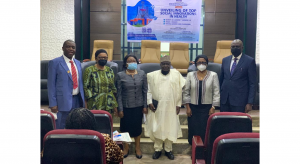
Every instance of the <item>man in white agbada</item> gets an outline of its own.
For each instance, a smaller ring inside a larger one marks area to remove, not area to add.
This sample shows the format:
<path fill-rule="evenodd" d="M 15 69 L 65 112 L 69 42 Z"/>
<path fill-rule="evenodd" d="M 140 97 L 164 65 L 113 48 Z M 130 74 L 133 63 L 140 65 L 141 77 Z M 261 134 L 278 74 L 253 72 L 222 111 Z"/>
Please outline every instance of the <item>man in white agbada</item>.
<path fill-rule="evenodd" d="M 169 159 L 173 160 L 174 156 L 172 153 L 172 143 L 177 141 L 177 138 L 182 137 L 182 133 L 180 125 L 179 116 L 178 116 L 182 102 L 182 89 L 185 84 L 185 80 L 180 73 L 180 72 L 174 69 L 170 69 L 171 66 L 170 57 L 171 56 L 167 55 L 161 57 L 161 70 L 155 71 L 147 74 L 148 87 L 147 102 L 149 106 L 149 111 L 147 115 L 146 123 L 145 128 L 145 135 L 151 138 L 154 142 L 154 146 L 155 152 L 153 155 L 153 159 L 157 159 L 161 156 L 162 146 L 164 141 L 164 146 L 165 154 Z M 152 99 L 159 101 L 156 109 L 153 104 Z"/>

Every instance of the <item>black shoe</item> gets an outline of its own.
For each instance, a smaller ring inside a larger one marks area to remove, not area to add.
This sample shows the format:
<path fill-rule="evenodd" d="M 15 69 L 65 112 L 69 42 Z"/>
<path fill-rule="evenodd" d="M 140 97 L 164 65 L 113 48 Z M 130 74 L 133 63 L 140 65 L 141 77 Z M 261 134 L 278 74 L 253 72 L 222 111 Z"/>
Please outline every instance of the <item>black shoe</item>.
<path fill-rule="evenodd" d="M 170 160 L 174 160 L 174 156 L 171 151 L 169 152 L 165 152 L 165 154 Z"/>
<path fill-rule="evenodd" d="M 154 159 L 158 159 L 161 155 L 162 152 L 160 151 L 155 151 L 155 152 L 152 157 Z"/>
<path fill-rule="evenodd" d="M 138 155 L 136 154 L 136 158 L 141 159 L 142 158 L 142 155 Z M 135 152 L 136 153 L 136 152 Z"/>
<path fill-rule="evenodd" d="M 123 157 L 124 158 L 128 157 L 129 153 L 129 149 L 128 152 L 125 156 L 125 153 Z"/>

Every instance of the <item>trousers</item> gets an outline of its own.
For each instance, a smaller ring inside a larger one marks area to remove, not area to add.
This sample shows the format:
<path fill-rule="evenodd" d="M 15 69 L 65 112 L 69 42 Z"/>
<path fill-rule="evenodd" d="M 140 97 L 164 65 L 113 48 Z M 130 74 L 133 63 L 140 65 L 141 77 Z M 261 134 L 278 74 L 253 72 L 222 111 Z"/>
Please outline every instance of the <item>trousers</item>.
<path fill-rule="evenodd" d="M 79 94 L 72 96 L 72 107 L 70 111 L 58 111 L 57 116 L 56 125 L 56 129 L 64 129 L 65 127 L 65 125 L 66 119 L 71 110 L 75 108 L 83 107 L 83 101 L 81 99 L 80 92 Z"/>
<path fill-rule="evenodd" d="M 156 151 L 161 151 L 163 148 L 163 142 L 164 144 L 164 149 L 167 153 L 168 152 L 172 151 L 172 144 L 173 142 L 167 139 L 165 139 L 165 141 L 155 138 L 154 145 L 155 152 Z"/>

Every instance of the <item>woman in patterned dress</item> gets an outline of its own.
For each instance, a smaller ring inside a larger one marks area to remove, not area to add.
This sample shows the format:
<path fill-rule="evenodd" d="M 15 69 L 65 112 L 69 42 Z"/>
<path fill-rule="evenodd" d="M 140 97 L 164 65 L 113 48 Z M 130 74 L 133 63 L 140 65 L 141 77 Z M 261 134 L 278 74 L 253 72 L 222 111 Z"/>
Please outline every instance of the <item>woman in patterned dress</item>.
<path fill-rule="evenodd" d="M 76 108 L 72 110 L 71 111 L 66 120 L 66 124 L 65 128 L 68 129 L 84 129 L 95 130 L 96 132 L 96 123 L 97 125 L 94 115 L 88 109 L 82 108 Z M 123 161 L 123 152 L 118 145 L 114 142 L 112 140 L 109 135 L 110 134 L 101 133 L 103 136 L 105 140 L 106 163 L 118 163 Z"/>
<path fill-rule="evenodd" d="M 87 106 L 86 107 L 91 110 L 105 110 L 111 113 L 112 113 L 113 109 L 116 114 L 118 105 L 115 96 L 117 92 L 117 90 L 114 83 L 114 74 L 113 70 L 109 67 L 105 66 L 107 62 L 108 56 L 107 52 L 103 49 L 101 49 L 96 51 L 95 56 L 96 64 L 89 67 L 85 69 L 83 77 L 84 83 L 84 89 L 86 102 Z"/>

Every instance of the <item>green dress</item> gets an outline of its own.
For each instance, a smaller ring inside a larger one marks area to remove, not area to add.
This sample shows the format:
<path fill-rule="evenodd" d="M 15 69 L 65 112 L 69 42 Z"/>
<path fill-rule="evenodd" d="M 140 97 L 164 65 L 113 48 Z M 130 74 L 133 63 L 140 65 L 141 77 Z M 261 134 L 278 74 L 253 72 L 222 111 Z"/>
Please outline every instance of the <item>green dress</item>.
<path fill-rule="evenodd" d="M 112 109 L 116 108 L 118 106 L 114 93 L 118 93 L 114 83 L 114 74 L 112 69 L 106 66 L 104 70 L 100 70 L 94 65 L 85 69 L 84 76 L 83 75 L 84 85 L 85 98 L 87 101 L 87 108 L 91 110 L 105 110 L 112 113 Z"/>

